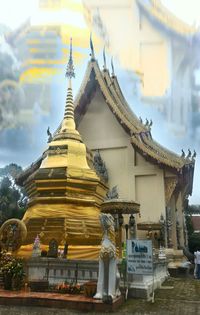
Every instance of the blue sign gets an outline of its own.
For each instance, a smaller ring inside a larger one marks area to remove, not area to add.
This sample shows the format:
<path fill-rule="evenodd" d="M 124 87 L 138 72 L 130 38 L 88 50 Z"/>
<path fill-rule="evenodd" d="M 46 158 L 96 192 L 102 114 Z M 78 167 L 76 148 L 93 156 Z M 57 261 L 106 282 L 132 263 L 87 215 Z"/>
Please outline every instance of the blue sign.
<path fill-rule="evenodd" d="M 131 274 L 141 274 L 145 275 L 149 274 L 153 274 L 153 258 L 152 245 L 152 241 L 150 240 L 142 240 L 134 239 L 132 240 L 127 240 L 127 272 Z"/>

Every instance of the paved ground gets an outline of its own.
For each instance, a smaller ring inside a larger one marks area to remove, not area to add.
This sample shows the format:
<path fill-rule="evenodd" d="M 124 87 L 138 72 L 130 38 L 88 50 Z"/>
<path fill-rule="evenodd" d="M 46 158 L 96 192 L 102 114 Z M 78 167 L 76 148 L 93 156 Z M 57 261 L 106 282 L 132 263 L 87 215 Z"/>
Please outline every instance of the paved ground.
<path fill-rule="evenodd" d="M 114 315 L 124 314 L 145 315 L 156 315 L 160 314 L 165 315 L 171 314 L 176 315 L 196 315 L 200 314 L 200 280 L 177 278 L 170 278 L 164 283 L 163 287 L 155 292 L 155 303 L 150 302 L 140 299 L 129 299 L 117 312 L 111 313 Z M 0 315 L 67 315 L 71 315 L 80 314 L 80 312 L 63 309 L 53 309 L 37 307 L 18 307 L 0 306 Z M 86 314 L 94 315 L 94 313 L 83 313 Z"/>

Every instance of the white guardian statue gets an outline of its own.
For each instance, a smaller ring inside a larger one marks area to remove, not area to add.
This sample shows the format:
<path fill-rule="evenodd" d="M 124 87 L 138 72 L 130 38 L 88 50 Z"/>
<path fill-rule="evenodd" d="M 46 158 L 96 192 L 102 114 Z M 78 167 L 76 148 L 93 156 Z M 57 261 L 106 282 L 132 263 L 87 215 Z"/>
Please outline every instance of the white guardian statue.
<path fill-rule="evenodd" d="M 116 252 L 116 248 L 114 240 L 114 220 L 111 214 L 102 213 L 100 216 L 100 221 L 102 226 L 103 232 L 103 236 L 102 240 L 100 253 L 99 258 L 99 271 L 97 287 L 97 292 L 94 298 L 99 299 L 103 299 L 103 301 L 112 303 L 113 299 L 121 294 L 119 288 L 119 283 L 120 277 L 117 266 Z"/>

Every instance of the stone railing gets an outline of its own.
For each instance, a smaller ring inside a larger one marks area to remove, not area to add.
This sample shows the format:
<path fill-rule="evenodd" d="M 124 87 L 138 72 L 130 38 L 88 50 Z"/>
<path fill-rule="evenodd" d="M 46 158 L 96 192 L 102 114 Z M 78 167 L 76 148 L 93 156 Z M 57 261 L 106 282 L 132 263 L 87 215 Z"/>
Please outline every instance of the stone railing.
<path fill-rule="evenodd" d="M 98 279 L 98 261 L 78 260 L 70 260 L 59 258 L 34 257 L 29 260 L 26 265 L 27 276 L 29 281 L 34 280 L 48 280 L 50 284 L 55 284 L 67 281 L 68 282 L 76 282 L 83 283 L 89 281 Z"/>

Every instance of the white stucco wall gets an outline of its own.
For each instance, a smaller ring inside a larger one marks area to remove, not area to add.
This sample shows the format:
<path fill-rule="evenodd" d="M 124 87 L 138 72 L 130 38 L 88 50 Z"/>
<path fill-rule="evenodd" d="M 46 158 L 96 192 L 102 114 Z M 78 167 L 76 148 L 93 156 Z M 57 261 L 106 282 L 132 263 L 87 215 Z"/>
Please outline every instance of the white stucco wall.
<path fill-rule="evenodd" d="M 111 188 L 117 185 L 120 198 L 125 198 L 139 202 L 141 205 L 141 216 L 140 221 L 151 221 L 158 222 L 162 212 L 163 216 L 165 212 L 164 174 L 163 176 L 163 170 L 145 160 L 140 154 L 135 152 L 135 150 L 130 143 L 130 136 L 126 133 L 109 108 L 99 90 L 97 90 L 96 94 L 89 105 L 86 113 L 79 124 L 78 129 L 82 137 L 88 148 L 94 150 L 99 149 L 108 171 L 109 177 L 109 187 Z"/>

